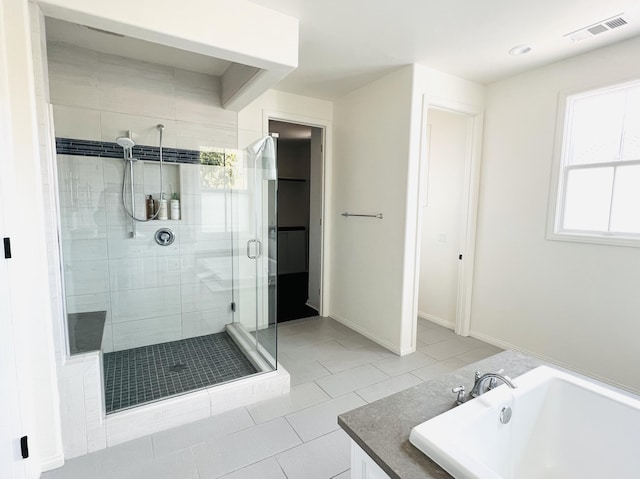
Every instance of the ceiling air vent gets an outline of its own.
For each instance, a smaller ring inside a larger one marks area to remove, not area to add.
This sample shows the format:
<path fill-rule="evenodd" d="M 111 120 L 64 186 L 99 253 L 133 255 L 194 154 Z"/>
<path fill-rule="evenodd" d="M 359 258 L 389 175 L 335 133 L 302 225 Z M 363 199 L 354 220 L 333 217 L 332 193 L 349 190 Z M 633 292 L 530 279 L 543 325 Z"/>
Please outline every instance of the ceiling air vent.
<path fill-rule="evenodd" d="M 611 29 L 617 28 L 621 26 L 625 25 L 628 23 L 621 17 L 616 17 L 615 19 L 609 20 L 605 22 L 604 21 L 605 25 Z"/>
<path fill-rule="evenodd" d="M 593 35 L 595 35 L 608 31 L 607 27 L 604 26 L 604 24 L 599 24 L 594 26 L 587 29 L 587 31 Z"/>
<path fill-rule="evenodd" d="M 625 25 L 628 23 L 620 14 L 585 27 L 565 35 L 565 37 L 570 39 L 574 42 L 579 42 L 586 39 Z"/>

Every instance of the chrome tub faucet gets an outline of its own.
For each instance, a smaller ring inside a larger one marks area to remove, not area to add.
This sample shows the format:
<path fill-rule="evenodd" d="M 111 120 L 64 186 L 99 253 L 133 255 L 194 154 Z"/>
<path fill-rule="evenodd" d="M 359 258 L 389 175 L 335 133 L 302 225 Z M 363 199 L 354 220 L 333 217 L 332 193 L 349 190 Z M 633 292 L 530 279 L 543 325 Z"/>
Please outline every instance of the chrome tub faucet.
<path fill-rule="evenodd" d="M 456 406 L 462 404 L 468 400 L 479 396 L 496 387 L 497 387 L 498 379 L 514 390 L 516 387 L 508 377 L 502 375 L 503 370 L 501 370 L 496 373 L 487 373 L 483 375 L 478 371 L 475 372 L 475 380 L 473 388 L 469 394 L 468 398 L 465 398 L 465 386 L 460 386 L 452 389 L 452 393 L 457 393 L 457 397 L 455 403 Z"/>
<path fill-rule="evenodd" d="M 494 388 L 497 386 L 497 381 L 500 380 L 512 389 L 517 388 L 508 377 L 502 375 L 501 371 L 497 373 L 487 373 L 483 375 L 476 371 L 475 383 L 469 395 L 473 398 L 477 397 Z"/>

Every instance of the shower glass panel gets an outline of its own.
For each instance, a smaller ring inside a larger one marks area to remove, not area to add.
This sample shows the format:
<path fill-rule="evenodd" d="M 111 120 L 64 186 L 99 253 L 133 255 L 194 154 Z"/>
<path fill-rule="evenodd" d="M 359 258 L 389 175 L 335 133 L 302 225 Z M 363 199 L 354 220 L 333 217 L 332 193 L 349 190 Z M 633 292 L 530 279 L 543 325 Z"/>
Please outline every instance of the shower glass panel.
<path fill-rule="evenodd" d="M 159 203 L 160 190 L 159 147 L 134 145 L 126 155 L 116 142 L 91 142 L 78 148 L 81 141 L 59 138 L 57 159 L 60 212 L 60 232 L 64 277 L 69 353 L 73 355 L 99 350 L 103 356 L 106 413 L 111 413 L 153 401 L 276 369 L 275 283 L 269 277 L 275 274 L 275 182 L 265 175 L 265 168 L 244 151 L 224 149 L 201 151 L 172 149 L 165 152 L 162 179 L 168 209 L 174 194 L 179 203 L 179 215 L 166 220 L 135 221 L 125 211 L 123 204 L 130 205 L 133 194 L 137 219 L 147 218 L 150 194 Z M 170 229 L 172 242 L 157 233 Z M 129 182 L 133 170 L 135 182 Z"/>
<path fill-rule="evenodd" d="M 245 152 L 245 162 L 233 172 L 237 179 L 237 187 L 231 188 L 231 200 L 235 237 L 235 252 L 234 257 L 237 272 L 234 289 L 238 299 L 233 326 L 236 331 L 247 343 L 247 347 L 253 351 L 256 361 L 266 363 L 262 366 L 273 370 L 276 366 L 277 344 L 276 310 L 275 306 L 276 296 L 277 259 L 276 230 L 277 226 L 276 213 L 276 177 L 274 165 L 270 162 L 266 162 L 262 156 L 249 155 Z"/>

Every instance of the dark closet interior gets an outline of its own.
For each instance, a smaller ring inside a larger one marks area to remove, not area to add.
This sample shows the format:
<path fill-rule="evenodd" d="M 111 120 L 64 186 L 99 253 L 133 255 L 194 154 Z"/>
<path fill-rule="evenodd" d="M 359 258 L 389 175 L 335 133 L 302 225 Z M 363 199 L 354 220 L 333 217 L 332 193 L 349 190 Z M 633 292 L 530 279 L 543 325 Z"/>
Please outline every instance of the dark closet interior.
<path fill-rule="evenodd" d="M 278 188 L 277 201 L 277 239 L 278 243 L 277 302 L 277 317 L 279 322 L 318 315 L 318 311 L 308 305 L 309 277 L 310 177 L 311 145 L 311 128 L 277 121 L 270 121 L 270 133 L 278 133 L 277 144 Z"/>

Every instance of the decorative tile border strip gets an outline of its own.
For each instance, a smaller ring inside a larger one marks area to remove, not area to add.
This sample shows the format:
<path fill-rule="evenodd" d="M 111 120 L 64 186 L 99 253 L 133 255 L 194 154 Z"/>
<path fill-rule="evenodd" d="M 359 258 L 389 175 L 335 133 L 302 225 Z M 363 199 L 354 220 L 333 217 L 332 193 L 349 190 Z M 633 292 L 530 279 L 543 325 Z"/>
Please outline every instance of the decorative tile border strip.
<path fill-rule="evenodd" d="M 123 159 L 123 148 L 114 142 L 107 142 L 65 138 L 56 137 L 56 151 L 58 154 L 112 158 Z M 196 164 L 200 163 L 200 156 L 201 152 L 197 150 L 193 150 L 170 148 L 163 148 L 163 160 L 168 162 Z M 137 145 L 133 147 L 133 157 L 140 160 L 151 161 L 159 161 L 159 147 L 148 146 L 144 145 Z"/>

